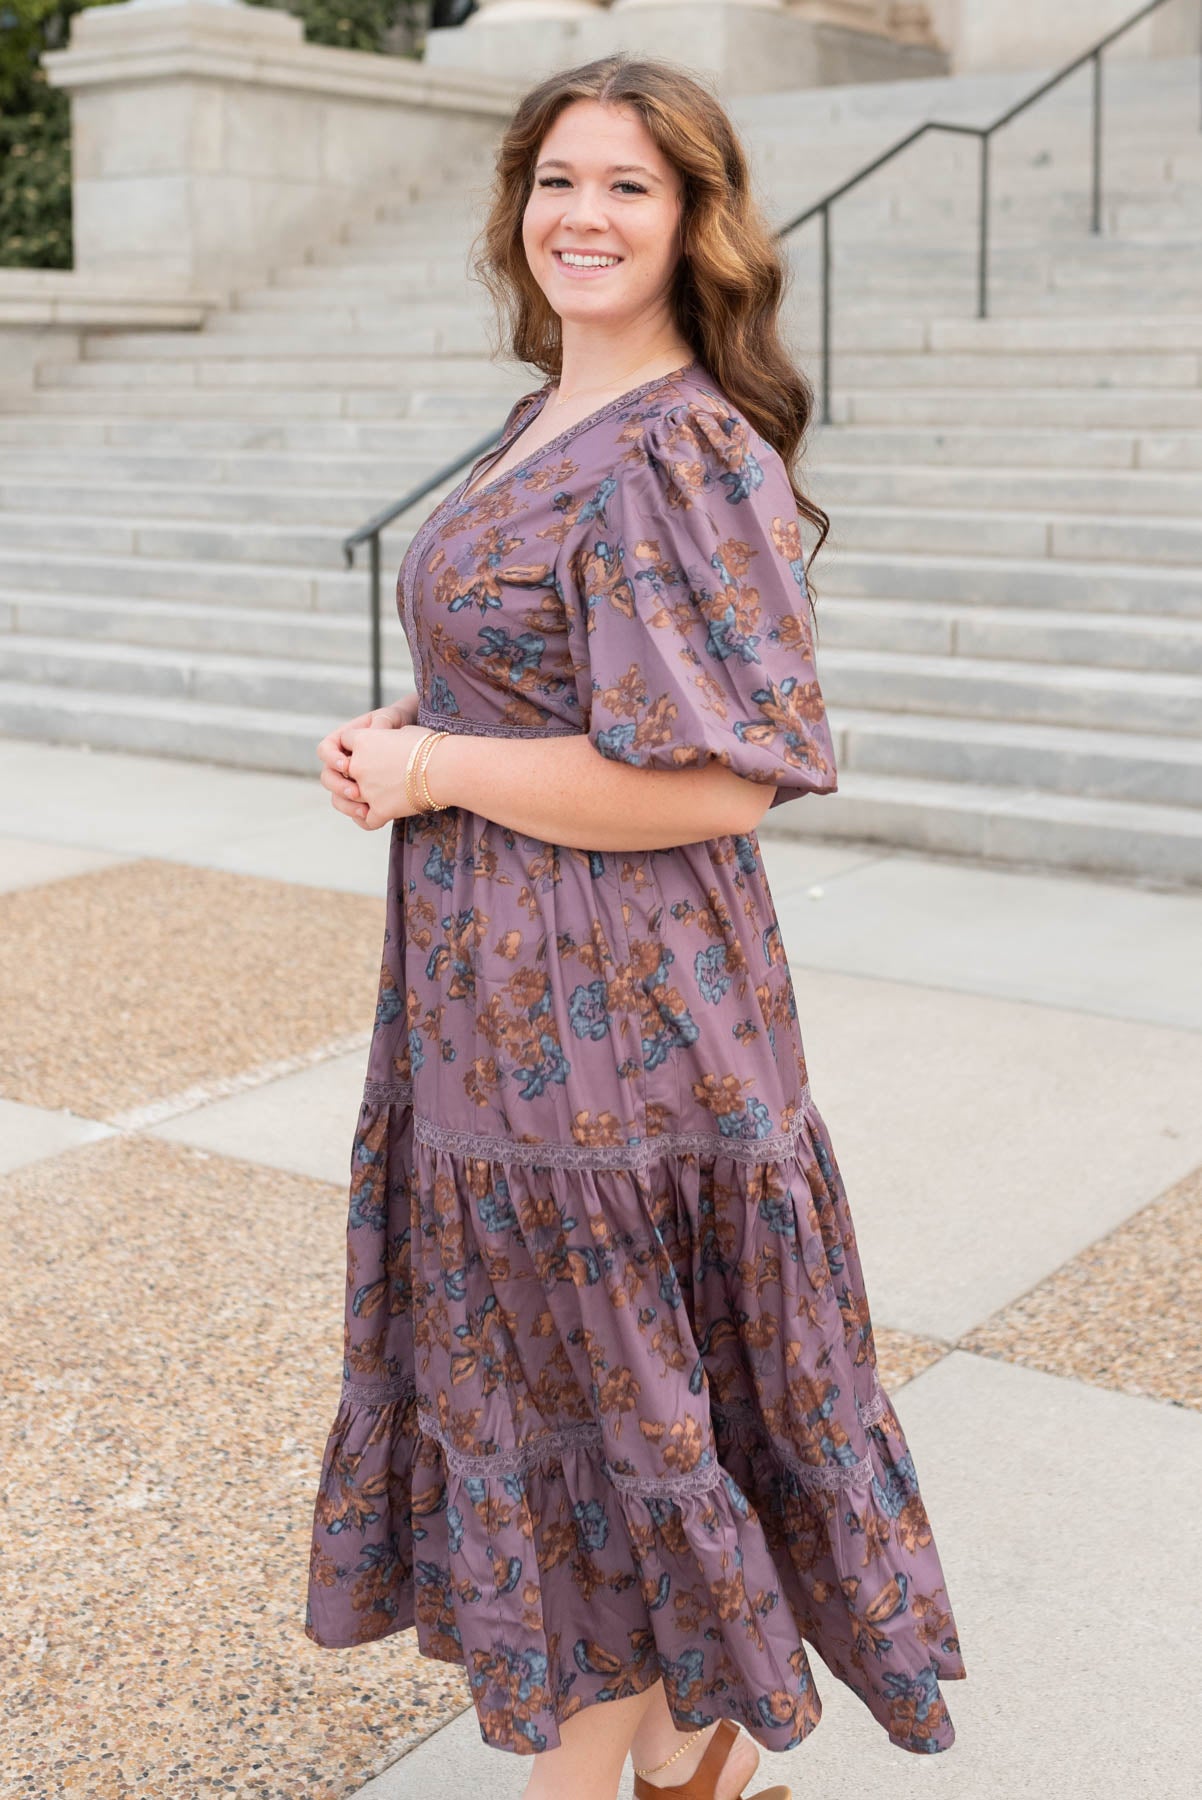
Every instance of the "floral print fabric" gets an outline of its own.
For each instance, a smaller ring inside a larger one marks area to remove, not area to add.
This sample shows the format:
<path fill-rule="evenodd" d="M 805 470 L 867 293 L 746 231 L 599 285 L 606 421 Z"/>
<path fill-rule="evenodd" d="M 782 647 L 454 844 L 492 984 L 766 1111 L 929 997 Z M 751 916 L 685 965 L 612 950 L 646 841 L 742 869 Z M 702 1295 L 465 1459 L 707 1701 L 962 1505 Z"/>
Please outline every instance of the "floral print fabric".
<path fill-rule="evenodd" d="M 811 1095 L 788 963 L 754 832 L 656 851 L 592 852 L 540 842 L 461 808 L 394 824 L 377 1016 L 351 1158 L 342 1392 L 317 1485 L 305 1633 L 320 1646 L 349 1646 L 412 1627 L 424 1654 L 464 1665 L 485 1741 L 520 1755 L 555 1746 L 563 1722 L 583 1707 L 643 1689 L 659 1677 L 682 1730 L 730 1715 L 770 1750 L 795 1746 L 820 1717 L 807 1642 L 906 1750 L 940 1751 L 954 1735 L 938 1682 L 964 1673 L 943 1573 L 899 1419 L 880 1382 L 855 1233 L 833 1149 Z M 795 505 L 782 462 L 696 362 L 601 407 L 498 478 L 461 482 L 417 531 L 399 572 L 398 605 L 414 661 L 423 722 L 485 736 L 587 732 L 603 756 L 644 767 L 687 768 L 715 760 L 776 790 L 772 804 L 835 790 L 834 756 L 813 657 Z M 545 388 L 515 404 L 491 461 L 501 456 L 546 400 Z"/>

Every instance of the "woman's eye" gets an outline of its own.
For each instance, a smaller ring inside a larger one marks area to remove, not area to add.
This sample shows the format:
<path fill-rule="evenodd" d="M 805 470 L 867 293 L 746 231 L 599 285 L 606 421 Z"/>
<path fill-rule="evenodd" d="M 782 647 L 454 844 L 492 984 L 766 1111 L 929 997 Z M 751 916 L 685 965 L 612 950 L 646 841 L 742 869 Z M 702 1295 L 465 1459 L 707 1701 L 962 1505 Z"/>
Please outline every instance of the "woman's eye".
<path fill-rule="evenodd" d="M 566 183 L 567 177 L 544 177 L 537 180 L 538 187 L 550 187 L 562 182 Z M 629 180 L 623 180 L 615 184 L 620 187 L 630 189 L 639 194 L 646 193 L 646 189 L 639 184 Z"/>

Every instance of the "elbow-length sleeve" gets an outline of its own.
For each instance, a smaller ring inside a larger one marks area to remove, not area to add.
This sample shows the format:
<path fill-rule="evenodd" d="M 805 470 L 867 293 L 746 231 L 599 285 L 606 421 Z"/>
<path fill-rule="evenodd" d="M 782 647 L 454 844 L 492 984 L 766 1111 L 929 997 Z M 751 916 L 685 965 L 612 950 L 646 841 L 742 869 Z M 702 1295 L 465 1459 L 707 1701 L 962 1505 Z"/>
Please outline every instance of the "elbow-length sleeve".
<path fill-rule="evenodd" d="M 797 511 L 784 464 L 740 418 L 708 400 L 679 403 L 643 423 L 639 441 L 587 504 L 571 555 L 571 577 L 584 612 L 588 665 L 582 698 L 589 709 L 589 736 L 602 755 L 637 766 L 664 769 L 695 767 L 715 760 L 750 780 L 776 786 L 771 806 L 805 793 L 831 793 L 838 785 L 831 734 L 816 673 Z"/>

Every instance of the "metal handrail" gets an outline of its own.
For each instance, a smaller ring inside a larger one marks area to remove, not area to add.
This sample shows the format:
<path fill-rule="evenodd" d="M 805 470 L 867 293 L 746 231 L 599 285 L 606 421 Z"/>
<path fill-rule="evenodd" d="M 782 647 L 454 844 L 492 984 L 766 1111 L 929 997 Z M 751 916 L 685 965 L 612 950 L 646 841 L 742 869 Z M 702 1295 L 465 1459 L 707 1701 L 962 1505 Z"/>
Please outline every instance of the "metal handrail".
<path fill-rule="evenodd" d="M 929 132 L 977 137 L 981 146 L 978 235 L 978 317 L 988 317 L 990 193 L 990 152 L 992 136 L 1089 62 L 1093 64 L 1092 105 L 1092 233 L 1101 233 L 1102 55 L 1107 48 L 1170 0 L 1151 0 L 1052 75 L 985 127 L 931 120 L 922 123 L 776 231 L 773 238 L 780 240 L 815 217 L 821 217 L 820 357 L 822 372 L 822 423 L 832 423 L 830 213 L 835 203 Z M 372 708 L 382 706 L 382 663 L 380 595 L 380 533 L 391 522 L 490 448 L 501 437 L 502 425 L 342 540 L 347 568 L 353 567 L 355 546 L 364 541 L 370 542 L 370 610 L 372 637 Z"/>
<path fill-rule="evenodd" d="M 932 120 L 921 124 L 779 229 L 775 236 L 781 239 L 816 216 L 821 216 L 820 356 L 822 371 L 822 423 L 831 424 L 831 334 L 830 213 L 832 205 L 929 132 L 977 137 L 981 145 L 978 234 L 978 317 L 988 317 L 989 226 L 990 222 L 990 150 L 993 136 L 1087 63 L 1093 63 L 1091 156 L 1092 166 L 1092 199 L 1091 232 L 1101 233 L 1102 55 L 1109 46 L 1170 1 L 1151 0 L 1054 73 L 986 127 Z"/>

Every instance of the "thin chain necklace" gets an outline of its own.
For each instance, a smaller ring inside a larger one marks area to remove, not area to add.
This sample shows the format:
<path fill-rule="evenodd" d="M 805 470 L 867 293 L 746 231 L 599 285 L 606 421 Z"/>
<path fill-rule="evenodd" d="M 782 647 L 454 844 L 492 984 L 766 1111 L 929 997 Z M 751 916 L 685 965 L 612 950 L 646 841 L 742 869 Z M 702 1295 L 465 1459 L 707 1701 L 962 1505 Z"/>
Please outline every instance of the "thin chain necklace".
<path fill-rule="evenodd" d="M 615 383 L 611 381 L 604 384 L 579 388 L 569 396 L 557 395 L 556 399 L 550 402 L 549 411 L 581 395 L 609 390 Z M 640 371 L 659 359 L 662 352 L 657 355 L 647 359 L 644 363 L 631 370 L 625 372 L 615 379 L 621 381 L 628 380 L 630 376 Z"/>

